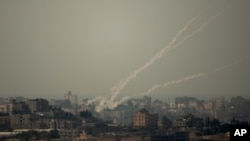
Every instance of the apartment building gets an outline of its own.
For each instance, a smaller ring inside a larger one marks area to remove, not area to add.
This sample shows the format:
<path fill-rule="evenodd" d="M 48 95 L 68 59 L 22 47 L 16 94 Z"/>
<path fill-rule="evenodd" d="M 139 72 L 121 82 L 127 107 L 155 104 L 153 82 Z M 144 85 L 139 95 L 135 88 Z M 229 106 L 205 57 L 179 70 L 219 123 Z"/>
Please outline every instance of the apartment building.
<path fill-rule="evenodd" d="M 158 114 L 150 114 L 147 110 L 143 108 L 143 109 L 140 110 L 134 114 L 134 127 L 157 127 L 158 119 Z"/>

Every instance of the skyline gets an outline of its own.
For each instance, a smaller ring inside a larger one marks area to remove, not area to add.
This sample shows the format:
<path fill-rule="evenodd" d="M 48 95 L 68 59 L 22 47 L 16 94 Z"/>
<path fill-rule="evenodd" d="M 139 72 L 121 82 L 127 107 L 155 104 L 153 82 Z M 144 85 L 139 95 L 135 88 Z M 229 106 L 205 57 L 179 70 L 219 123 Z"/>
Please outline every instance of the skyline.
<path fill-rule="evenodd" d="M 234 5 L 234 1 L 202 1 L 192 0 L 191 2 L 175 1 L 91 1 L 0 1 L 0 17 L 1 21 L 0 26 L 0 78 L 0 96 L 8 96 L 14 94 L 26 97 L 44 97 L 49 98 L 62 97 L 69 89 L 80 98 L 102 96 L 109 96 L 113 87 L 121 80 L 146 63 L 158 52 L 168 45 L 175 36 L 190 19 L 202 13 L 183 34 L 180 39 L 190 34 L 222 10 L 226 10 L 216 17 L 201 31 L 168 53 L 163 55 L 135 78 L 126 84 L 119 92 L 119 97 L 129 96 L 146 90 L 155 84 L 167 82 L 198 73 L 210 71 L 248 56 L 250 52 L 249 43 L 250 34 L 249 1 L 243 0 Z M 155 90 L 150 96 L 155 97 L 165 97 L 184 96 L 207 97 L 219 96 L 230 97 L 239 95 L 249 98 L 250 70 L 249 57 L 236 65 L 214 74 L 168 87 Z M 227 9 L 230 4 L 234 6 Z"/>

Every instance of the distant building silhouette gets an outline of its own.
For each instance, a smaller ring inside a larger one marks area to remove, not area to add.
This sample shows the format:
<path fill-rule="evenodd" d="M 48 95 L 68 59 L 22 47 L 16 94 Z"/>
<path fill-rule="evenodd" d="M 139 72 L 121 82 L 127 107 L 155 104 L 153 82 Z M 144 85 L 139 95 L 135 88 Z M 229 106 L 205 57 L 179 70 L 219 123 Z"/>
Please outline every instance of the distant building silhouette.
<path fill-rule="evenodd" d="M 78 100 L 77 95 L 73 95 L 70 90 L 69 92 L 68 90 L 68 93 L 66 94 L 64 94 L 64 98 L 65 100 L 69 100 L 72 105 L 78 105 Z"/>
<path fill-rule="evenodd" d="M 221 96 L 219 97 L 217 97 L 212 99 L 214 108 L 217 109 L 223 108 L 225 105 L 225 98 Z"/>

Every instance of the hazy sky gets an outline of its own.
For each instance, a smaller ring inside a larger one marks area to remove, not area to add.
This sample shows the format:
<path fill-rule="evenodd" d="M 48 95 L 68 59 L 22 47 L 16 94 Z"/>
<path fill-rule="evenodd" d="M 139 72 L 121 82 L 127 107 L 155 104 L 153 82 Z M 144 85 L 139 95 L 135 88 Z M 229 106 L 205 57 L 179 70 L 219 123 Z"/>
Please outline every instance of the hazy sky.
<path fill-rule="evenodd" d="M 166 98 L 180 96 L 212 97 L 221 95 L 227 97 L 239 95 L 249 97 L 250 91 L 250 57 L 242 59 L 250 55 L 250 0 L 241 0 L 235 5 L 236 0 L 117 0 L 72 0 L 68 1 L 58 0 L 0 0 L 0 96 L 5 97 L 19 95 L 32 98 L 38 97 L 49 98 L 63 98 L 63 94 L 70 90 L 81 98 L 92 97 L 99 95 L 108 95 L 114 85 L 147 62 L 158 52 L 167 45 L 183 26 L 191 19 L 201 13 L 201 15 L 179 39 L 181 39 L 204 24 L 210 18 L 224 10 L 225 11 L 215 18 L 201 31 L 184 42 L 179 46 L 166 54 L 128 83 L 120 92 L 119 96 L 132 95 L 145 91 L 155 84 L 159 84 L 202 72 L 208 72 L 241 59 L 243 60 L 238 64 L 217 73 L 156 90 L 150 94 L 155 97 Z M 232 4 L 232 8 L 226 8 Z"/>

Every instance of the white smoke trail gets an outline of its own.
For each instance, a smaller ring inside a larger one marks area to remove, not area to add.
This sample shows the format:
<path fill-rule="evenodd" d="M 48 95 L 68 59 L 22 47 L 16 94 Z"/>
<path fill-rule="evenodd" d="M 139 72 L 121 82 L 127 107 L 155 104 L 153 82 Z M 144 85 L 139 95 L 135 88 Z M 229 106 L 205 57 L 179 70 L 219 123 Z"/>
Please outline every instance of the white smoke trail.
<path fill-rule="evenodd" d="M 146 91 L 142 93 L 138 94 L 138 96 L 143 95 L 147 95 L 151 93 L 155 90 L 160 88 L 164 88 L 169 86 L 172 85 L 177 84 L 190 80 L 195 79 L 209 75 L 217 73 L 221 71 L 229 68 L 239 63 L 239 61 L 236 61 L 236 62 L 229 64 L 223 66 L 215 69 L 213 71 L 207 72 L 199 73 L 192 75 L 181 78 L 177 80 L 170 81 L 163 84 L 156 84 L 151 87 L 151 88 Z"/>
<path fill-rule="evenodd" d="M 130 96 L 126 96 L 121 99 L 122 100 L 117 101 L 113 101 L 105 99 L 103 99 L 99 102 L 101 103 L 95 107 L 96 112 L 99 112 L 105 109 L 113 109 L 115 108 L 119 105 L 132 98 Z"/>
<path fill-rule="evenodd" d="M 215 15 L 210 18 L 201 26 L 196 30 L 195 30 L 190 34 L 184 37 L 181 41 L 176 44 L 175 44 L 177 39 L 186 31 L 189 26 L 191 26 L 194 21 L 201 16 L 203 12 L 202 12 L 198 15 L 190 20 L 176 35 L 168 45 L 158 52 L 147 62 L 144 65 L 137 69 L 129 75 L 124 79 L 122 80 L 117 84 L 111 88 L 111 101 L 114 101 L 117 96 L 124 87 L 133 79 L 140 73 L 145 70 L 150 66 L 156 61 L 162 57 L 163 55 L 167 53 L 171 50 L 179 46 L 185 41 L 190 38 L 191 38 L 195 35 L 200 32 L 216 18 L 222 14 L 228 9 L 232 7 L 238 3 L 233 3 L 235 4 L 229 5 L 223 9 Z"/>
<path fill-rule="evenodd" d="M 161 50 L 154 55 L 151 59 L 142 66 L 137 69 L 129 74 L 126 78 L 121 80 L 115 85 L 111 88 L 111 96 L 110 101 L 113 101 L 113 103 L 115 99 L 122 89 L 133 79 L 140 73 L 145 70 L 150 66 L 156 61 L 161 58 L 164 53 L 168 48 L 172 47 L 172 45 L 174 45 L 176 41 L 187 29 L 197 18 L 201 16 L 203 12 L 201 12 L 201 13 L 188 21 L 184 26 L 174 37 L 170 43 Z M 96 101 L 98 101 L 105 98 L 104 97 L 100 96 L 99 96 L 93 99 L 88 101 L 88 104 L 90 104 Z M 101 106 L 100 103 L 99 106 Z M 104 106 L 103 104 L 102 106 Z"/>
<path fill-rule="evenodd" d="M 98 112 L 102 111 L 102 110 L 107 108 L 112 109 L 116 108 L 117 106 L 128 100 L 133 98 L 134 97 L 142 96 L 151 94 L 154 91 L 160 88 L 164 88 L 173 85 L 178 84 L 195 79 L 202 77 L 206 77 L 205 76 L 214 74 L 229 68 L 232 67 L 237 64 L 241 61 L 243 60 L 241 58 L 241 60 L 233 62 L 233 63 L 225 65 L 221 67 L 215 69 L 209 72 L 203 72 L 195 74 L 180 78 L 180 79 L 169 81 L 162 84 L 156 84 L 151 87 L 151 88 L 144 92 L 131 96 L 127 96 L 122 98 L 121 100 L 117 101 L 113 101 L 102 99 L 100 104 L 96 107 L 96 111 Z"/>
<path fill-rule="evenodd" d="M 108 108 L 112 109 L 118 105 L 120 103 L 129 99 L 131 98 L 129 97 L 125 97 L 121 100 L 119 101 L 115 101 L 115 99 L 123 88 L 133 79 L 140 73 L 145 70 L 150 66 L 156 61 L 162 57 L 163 55 L 167 53 L 171 50 L 177 47 L 183 43 L 183 42 L 192 37 L 202 30 L 217 17 L 223 13 L 226 9 L 230 8 L 235 5 L 230 5 L 229 6 L 210 18 L 201 26 L 196 30 L 195 30 L 190 34 L 184 37 L 181 41 L 176 44 L 175 44 L 177 39 L 185 32 L 188 27 L 192 25 L 192 24 L 201 14 L 191 19 L 176 35 L 168 45 L 158 52 L 147 62 L 142 66 L 137 69 L 133 72 L 129 74 L 126 78 L 121 80 L 121 81 L 111 88 L 111 98 L 109 99 L 104 98 L 106 97 L 98 97 L 87 103 L 91 103 L 95 101 L 99 101 L 100 99 L 100 102 L 96 109 L 98 111 L 100 111 L 106 108 Z M 195 75 L 186 77 L 182 80 L 176 80 L 170 83 L 170 82 L 164 85 L 169 85 L 178 83 L 192 79 L 203 76 L 208 74 L 201 73 Z M 152 92 L 151 91 L 160 87 L 163 87 L 160 85 L 154 85 L 152 90 L 148 90 L 148 91 Z"/>
<path fill-rule="evenodd" d="M 145 70 L 150 66 L 156 61 L 162 57 L 163 55 L 167 53 L 171 50 L 181 45 L 183 42 L 192 37 L 196 34 L 204 29 L 212 20 L 211 20 L 220 15 L 221 14 L 217 14 L 211 18 L 199 28 L 183 38 L 181 41 L 176 44 L 175 43 L 177 39 L 187 28 L 187 27 L 191 25 L 191 24 L 197 17 L 194 18 L 190 20 L 184 28 L 179 32 L 178 33 L 169 44 L 160 51 L 153 56 L 150 60 L 150 61 L 146 63 L 141 67 L 137 69 L 133 72 L 125 79 L 119 82 L 117 86 L 112 87 L 111 101 L 114 101 L 117 96 L 122 89 L 133 79 L 138 75 L 136 74 L 138 74 L 144 70 Z"/>
<path fill-rule="evenodd" d="M 165 50 L 165 54 L 179 46 L 184 42 L 190 38 L 191 38 L 196 35 L 196 34 L 200 32 L 206 28 L 206 26 L 207 26 L 216 18 L 222 14 L 228 9 L 236 5 L 238 3 L 233 3 L 235 4 L 229 5 L 224 9 L 223 9 L 215 15 L 208 19 L 205 23 L 200 26 L 201 27 L 195 30 L 190 34 L 184 37 L 183 39 L 173 46 L 166 51 Z"/>
<path fill-rule="evenodd" d="M 138 95 L 147 95 L 154 91 L 155 90 L 161 88 L 167 87 L 174 84 L 177 84 L 190 80 L 203 76 L 207 75 L 207 73 L 200 73 L 196 74 L 189 76 L 176 80 L 170 81 L 163 84 L 156 84 L 149 89 L 147 91 L 140 94 Z"/>
<path fill-rule="evenodd" d="M 123 103 L 123 102 L 128 100 L 134 97 L 142 96 L 151 94 L 151 93 L 157 89 L 162 88 L 163 88 L 173 85 L 178 84 L 183 82 L 188 81 L 202 77 L 206 77 L 205 76 L 214 74 L 229 68 L 232 67 L 242 61 L 242 58 L 241 60 L 233 62 L 233 63 L 225 65 L 221 67 L 215 69 L 209 72 L 204 72 L 195 74 L 180 78 L 180 79 L 169 81 L 162 84 L 156 84 L 151 87 L 151 88 L 144 92 L 140 93 L 139 94 L 128 97 L 128 96 L 125 98 L 115 103 Z"/>
<path fill-rule="evenodd" d="M 107 108 L 112 109 L 116 108 L 117 106 L 128 100 L 133 98 L 134 97 L 143 96 L 151 94 L 154 91 L 160 88 L 164 88 L 169 86 L 178 84 L 195 79 L 202 77 L 204 77 L 208 75 L 214 74 L 229 68 L 239 63 L 239 61 L 236 61 L 236 62 L 229 64 L 223 66 L 215 69 L 209 72 L 204 72 L 195 74 L 180 78 L 180 79 L 169 81 L 162 84 L 156 84 L 154 85 L 146 91 L 132 96 L 127 96 L 122 98 L 121 100 L 117 101 L 113 101 L 102 99 L 100 104 L 96 107 L 96 111 L 98 112 L 102 111 L 102 110 Z"/>
<path fill-rule="evenodd" d="M 228 9 L 236 5 L 239 1 L 236 1 L 238 2 L 231 5 L 229 5 L 224 9 L 223 9 L 215 15 L 210 18 L 202 25 L 196 30 L 195 30 L 190 34 L 186 36 L 180 41 L 176 44 L 170 48 L 165 48 L 168 49 L 168 50 L 162 53 L 167 53 L 171 50 L 179 46 L 185 41 L 190 38 L 191 38 L 195 35 L 200 32 L 216 18 L 226 11 Z M 177 84 L 181 82 L 186 81 L 188 80 L 197 78 L 203 76 L 210 74 L 208 73 L 199 73 L 194 75 L 188 76 L 184 78 L 165 83 L 163 86 L 164 87 L 169 86 L 167 85 Z M 229 64 L 222 67 L 216 69 L 213 73 L 215 73 L 222 70 L 227 68 L 230 67 L 236 63 L 233 63 L 234 64 Z M 156 84 L 148 90 L 148 94 L 149 93 L 154 90 L 160 87 L 162 87 L 162 85 L 158 84 Z M 192 23 L 191 21 L 190 24 Z M 237 63 L 239 62 L 235 62 Z"/>
<path fill-rule="evenodd" d="M 201 14 L 198 15 L 190 20 L 190 21 L 186 23 L 184 27 L 176 34 L 170 43 L 161 50 L 154 55 L 151 59 L 142 66 L 137 69 L 129 74 L 126 78 L 121 80 L 121 81 L 111 88 L 111 101 L 114 101 L 117 96 L 124 87 L 133 79 L 140 73 L 145 70 L 150 66 L 156 61 L 162 57 L 166 50 L 176 43 L 176 41 L 187 29 Z"/>

